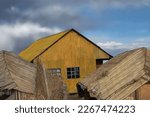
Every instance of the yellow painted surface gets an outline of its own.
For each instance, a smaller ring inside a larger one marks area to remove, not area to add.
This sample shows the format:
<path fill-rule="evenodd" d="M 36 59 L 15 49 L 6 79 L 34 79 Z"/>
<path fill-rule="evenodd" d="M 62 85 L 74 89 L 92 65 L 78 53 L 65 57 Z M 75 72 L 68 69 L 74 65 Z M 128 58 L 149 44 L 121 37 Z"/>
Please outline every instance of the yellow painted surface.
<path fill-rule="evenodd" d="M 54 35 L 43 38 L 38 40 L 33 43 L 27 48 L 19 54 L 19 56 L 26 60 L 30 62 L 37 56 L 40 54 L 46 49 L 54 43 L 60 38 L 68 32 L 70 30 L 66 31 L 65 31 Z"/>
<path fill-rule="evenodd" d="M 95 70 L 96 70 L 96 59 L 105 58 L 109 58 L 110 56 L 91 43 L 75 32 L 74 31 L 70 31 L 69 33 L 56 43 L 52 46 L 46 51 L 41 55 L 40 54 L 40 59 L 44 62 L 47 68 L 47 69 L 52 68 L 61 68 L 61 71 L 62 77 L 66 83 L 67 84 L 67 88 L 69 92 L 70 93 L 74 93 L 77 91 L 76 88 L 76 83 L 86 76 L 87 75 L 91 73 Z M 69 67 L 80 67 L 80 78 L 74 79 L 67 79 L 67 68 Z"/>

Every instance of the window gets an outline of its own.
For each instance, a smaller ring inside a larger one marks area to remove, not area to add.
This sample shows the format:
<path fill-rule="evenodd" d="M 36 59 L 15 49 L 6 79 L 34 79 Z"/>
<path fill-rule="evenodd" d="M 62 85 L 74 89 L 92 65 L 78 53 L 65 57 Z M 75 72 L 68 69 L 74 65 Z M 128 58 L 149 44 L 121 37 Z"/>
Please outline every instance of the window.
<path fill-rule="evenodd" d="M 76 78 L 80 78 L 80 68 L 78 67 L 69 67 L 71 68 L 67 68 L 67 78 L 69 79 Z"/>
<path fill-rule="evenodd" d="M 51 68 L 53 69 L 49 69 L 51 76 L 54 76 L 61 77 L 61 69 L 59 68 Z"/>
<path fill-rule="evenodd" d="M 96 59 L 96 64 L 100 65 L 103 64 L 103 59 Z"/>
<path fill-rule="evenodd" d="M 108 59 L 96 59 L 96 68 L 99 68 L 100 66 L 108 61 Z"/>

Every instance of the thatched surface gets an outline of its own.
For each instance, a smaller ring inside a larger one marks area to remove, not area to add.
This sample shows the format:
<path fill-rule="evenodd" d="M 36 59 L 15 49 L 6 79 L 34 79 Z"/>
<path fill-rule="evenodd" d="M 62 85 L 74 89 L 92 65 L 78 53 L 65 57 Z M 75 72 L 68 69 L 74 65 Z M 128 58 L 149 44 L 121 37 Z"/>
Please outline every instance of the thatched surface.
<path fill-rule="evenodd" d="M 104 64 L 92 74 L 86 78 L 82 80 L 79 84 L 80 85 L 82 90 L 87 90 L 90 96 L 99 99 L 127 99 L 129 95 L 130 95 L 136 91 L 134 90 L 136 90 L 144 84 L 150 81 L 150 51 L 145 48 L 140 48 L 134 50 L 125 52 L 117 56 Z"/>
<path fill-rule="evenodd" d="M 40 98 L 37 98 L 35 94 L 27 93 L 18 91 L 14 92 L 16 93 L 16 99 L 19 100 L 36 100 Z M 43 98 L 42 97 L 42 99 L 43 99 Z"/>
<path fill-rule="evenodd" d="M 66 89 L 67 89 L 65 84 L 63 80 L 59 77 L 52 77 L 51 75 L 47 75 L 49 76 L 48 79 L 48 83 L 50 94 L 50 99 L 53 100 L 60 100 L 67 99 L 67 93 Z"/>
<path fill-rule="evenodd" d="M 10 90 L 14 89 L 23 92 L 30 93 L 34 93 L 35 91 L 35 85 L 36 71 L 36 67 L 32 64 L 25 61 L 19 57 L 14 54 L 10 52 L 5 51 L 1 51 L 0 54 L 0 89 L 1 91 L 6 90 Z"/>
<path fill-rule="evenodd" d="M 47 100 L 45 99 L 50 99 L 48 85 L 48 81 L 47 77 L 46 70 L 43 63 L 39 60 L 41 59 L 39 59 L 36 61 L 35 62 L 37 65 L 37 71 L 36 86 L 36 92 L 35 90 L 36 94 L 36 98 L 38 99 Z"/>
<path fill-rule="evenodd" d="M 67 89 L 66 85 L 63 80 L 62 77 L 52 76 L 50 71 L 46 70 L 46 72 L 48 80 L 48 86 L 50 98 L 52 100 L 60 100 L 67 99 Z"/>
<path fill-rule="evenodd" d="M 38 73 L 37 71 L 36 86 L 36 98 L 38 99 L 42 99 L 57 100 L 67 99 L 66 94 L 67 96 L 65 84 L 61 78 L 59 77 L 55 77 L 51 76 L 50 70 L 49 72 L 45 67 L 45 66 L 41 61 L 39 57 L 38 59 L 33 62 L 36 64 L 37 64 L 37 69 Z"/>

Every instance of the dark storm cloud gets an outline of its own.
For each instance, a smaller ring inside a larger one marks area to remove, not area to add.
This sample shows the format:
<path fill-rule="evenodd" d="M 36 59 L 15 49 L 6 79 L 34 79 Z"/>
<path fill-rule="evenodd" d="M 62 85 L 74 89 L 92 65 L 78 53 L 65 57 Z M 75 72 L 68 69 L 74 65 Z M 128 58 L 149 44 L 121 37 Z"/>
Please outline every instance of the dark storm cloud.
<path fill-rule="evenodd" d="M 38 23 L 45 26 L 58 26 L 63 28 L 67 28 L 72 27 L 72 26 L 76 28 L 80 26 L 81 28 L 82 26 L 80 25 L 84 24 L 85 21 L 82 20 L 82 16 L 79 12 L 77 8 L 80 6 L 81 6 L 82 2 L 78 0 L 69 1 L 67 0 L 37 0 L 3 0 L 1 1 L 0 2 L 0 22 L 2 23 L 7 22 L 12 23 L 17 21 L 22 22 L 30 21 L 33 22 Z"/>
<path fill-rule="evenodd" d="M 123 8 L 121 7 L 133 6 L 137 7 L 142 6 L 146 6 L 150 5 L 150 0 L 135 0 L 127 0 L 125 3 L 124 0 L 0 0 L 0 33 L 1 37 L 0 44 L 0 49 L 4 49 L 13 50 L 17 52 L 21 50 L 27 46 L 30 43 L 43 36 L 45 36 L 67 29 L 74 28 L 82 32 L 90 30 L 95 30 L 99 29 L 109 28 L 109 26 L 113 24 L 110 20 L 108 21 L 107 21 L 101 17 L 103 17 L 101 10 L 110 7 Z M 11 46 L 7 47 L 8 43 Z"/>
<path fill-rule="evenodd" d="M 61 0 L 61 2 L 58 0 L 6 0 L 1 0 L 0 3 L 0 33 L 2 38 L 1 41 L 0 45 L 0 49 L 15 50 L 13 51 L 18 52 L 24 48 L 30 43 L 39 38 L 43 36 L 49 35 L 53 33 L 55 33 L 68 28 L 76 28 L 82 25 L 79 23 L 82 22 L 82 18 L 81 18 L 79 13 L 72 7 L 73 3 L 65 0 Z M 77 0 L 76 0 L 75 5 L 79 6 L 79 1 Z M 10 47 L 6 47 L 7 44 L 10 44 Z"/>
<path fill-rule="evenodd" d="M 116 7 L 137 6 L 146 6 L 150 5 L 150 0 L 126 0 L 126 2 L 123 1 L 125 0 L 1 0 L 0 3 L 0 23 L 9 22 L 9 23 L 18 22 L 24 22 L 28 21 L 41 24 L 41 25 L 51 27 L 56 26 L 64 29 L 69 28 L 76 28 L 79 30 L 84 30 L 93 29 L 99 27 L 105 27 L 102 25 L 107 24 L 97 16 L 98 20 L 93 15 L 92 17 L 92 12 L 87 13 L 88 9 L 92 11 L 92 8 L 96 8 L 97 12 L 98 11 L 102 9 L 105 9 L 105 7 Z M 101 23 L 97 23 L 99 22 L 103 22 Z M 99 14 L 96 15 L 100 15 L 100 12 Z"/>
<path fill-rule="evenodd" d="M 32 0 L 1 0 L 0 3 L 0 31 L 1 37 L 3 37 L 1 40 L 0 47 L 1 45 L 0 49 L 4 49 L 13 50 L 17 52 L 21 50 L 27 46 L 27 45 L 35 40 L 35 38 L 37 39 L 43 36 L 49 35 L 53 33 L 67 29 L 74 28 L 80 31 L 90 27 L 92 26 L 90 22 L 89 24 L 87 19 L 82 16 L 85 16 L 81 14 L 84 14 L 80 12 L 84 2 L 86 2 L 84 0 L 80 1 L 80 0 Z M 12 43 L 10 47 L 6 47 L 7 43 Z M 29 30 L 31 26 L 33 31 Z M 40 30 L 43 28 L 47 30 Z M 35 33 L 30 33 L 33 32 Z M 19 42 L 20 44 L 17 43 Z"/>
<path fill-rule="evenodd" d="M 34 5 L 32 0 L 30 0 L 30 3 L 32 4 L 29 4 L 29 0 L 1 0 L 0 3 L 0 22 L 9 22 L 9 23 L 20 19 L 21 17 L 22 19 L 22 15 L 26 8 L 27 8 L 27 9 L 31 7 L 32 6 L 30 5 Z"/>

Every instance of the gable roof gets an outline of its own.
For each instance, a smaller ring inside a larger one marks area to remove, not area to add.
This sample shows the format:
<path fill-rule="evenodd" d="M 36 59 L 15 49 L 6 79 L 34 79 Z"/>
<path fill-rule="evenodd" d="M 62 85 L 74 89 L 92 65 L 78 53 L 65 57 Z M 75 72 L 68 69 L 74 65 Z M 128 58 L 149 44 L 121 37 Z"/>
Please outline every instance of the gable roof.
<path fill-rule="evenodd" d="M 42 38 L 36 41 L 30 45 L 24 50 L 20 53 L 19 52 L 19 56 L 28 61 L 32 61 L 34 59 L 40 54 L 48 48 L 54 44 L 61 38 L 68 33 L 68 30 L 57 34 L 56 34 Z"/>
<path fill-rule="evenodd" d="M 71 30 L 68 30 L 61 32 L 60 33 L 45 37 L 38 40 L 33 43 L 19 54 L 19 56 L 26 60 L 31 62 L 33 60 L 39 56 L 52 46 L 66 35 L 70 32 L 73 31 L 75 32 L 84 38 L 98 48 L 111 57 L 109 58 L 112 58 L 112 56 L 98 46 L 84 36 L 75 30 L 73 29 L 69 29 Z"/>
<path fill-rule="evenodd" d="M 98 69 L 93 73 L 85 78 L 80 82 L 78 84 L 78 89 L 80 95 L 81 93 L 82 92 L 86 91 L 89 93 L 90 97 L 93 97 L 99 99 L 125 99 L 136 90 L 144 84 L 150 81 L 150 50 L 148 50 L 145 48 L 140 48 L 138 49 L 137 49 L 125 52 L 113 58 L 109 61 L 104 64 Z M 80 85 L 80 89 L 79 87 Z"/>
<path fill-rule="evenodd" d="M 22 92 L 31 93 L 33 94 L 35 90 L 35 84 L 36 72 L 36 68 L 34 64 L 29 63 L 26 61 L 22 59 L 13 53 L 11 52 L 4 51 L 0 51 L 0 83 L 0 91 L 6 90 L 10 90 L 14 89 Z"/>

